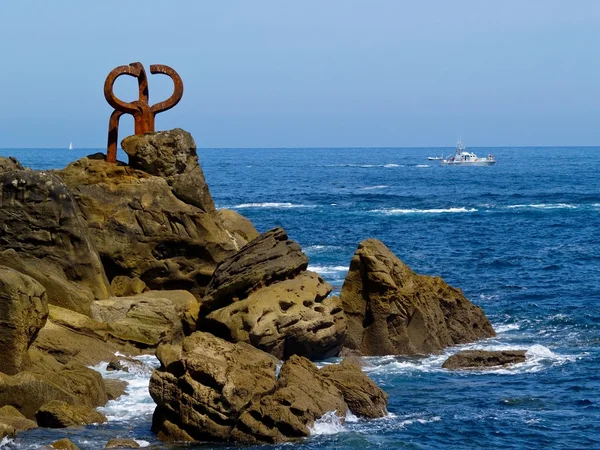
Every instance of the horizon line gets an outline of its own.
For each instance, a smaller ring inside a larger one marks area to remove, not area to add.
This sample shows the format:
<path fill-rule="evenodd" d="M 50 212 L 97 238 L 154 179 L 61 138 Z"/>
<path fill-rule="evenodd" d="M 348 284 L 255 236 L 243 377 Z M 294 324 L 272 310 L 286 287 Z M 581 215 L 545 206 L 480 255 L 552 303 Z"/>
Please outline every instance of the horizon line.
<path fill-rule="evenodd" d="M 295 147 L 281 146 L 274 146 L 264 147 L 196 147 L 197 150 L 261 150 L 278 149 L 282 150 L 307 149 L 307 150 L 314 149 L 454 149 L 454 146 L 307 146 L 299 146 Z M 499 145 L 469 146 L 466 148 L 600 148 L 600 145 Z M 105 147 L 75 147 L 71 150 L 64 147 L 0 147 L 0 151 L 5 150 L 63 150 L 67 151 L 80 150 L 105 150 Z M 122 148 L 117 149 L 122 151 Z"/>

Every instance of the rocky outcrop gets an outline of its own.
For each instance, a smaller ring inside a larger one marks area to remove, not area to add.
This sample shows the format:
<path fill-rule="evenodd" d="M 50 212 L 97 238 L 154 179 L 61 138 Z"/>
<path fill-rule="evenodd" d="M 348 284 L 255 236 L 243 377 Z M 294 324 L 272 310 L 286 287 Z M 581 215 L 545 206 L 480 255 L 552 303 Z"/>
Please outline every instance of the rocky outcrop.
<path fill-rule="evenodd" d="M 215 212 L 215 206 L 198 160 L 195 143 L 191 134 L 179 128 L 173 130 L 129 136 L 122 141 L 122 147 L 129 157 L 129 165 L 134 168 L 165 179 L 171 187 L 174 194 L 184 202 L 195 206 L 205 212 Z"/>
<path fill-rule="evenodd" d="M 339 364 L 327 365 L 320 370 L 321 375 L 333 382 L 336 387 L 340 390 L 351 412 L 357 416 L 372 418 L 377 418 L 384 417 L 387 413 L 387 404 L 388 398 L 387 394 L 372 381 L 361 369 L 360 360 L 355 357 L 347 357 Z"/>
<path fill-rule="evenodd" d="M 107 421 L 106 417 L 99 412 L 89 407 L 80 405 L 71 405 L 59 400 L 54 400 L 45 404 L 37 411 L 35 415 L 38 425 L 47 428 L 64 428 L 72 426 L 84 425 L 96 423 L 103 423 Z"/>
<path fill-rule="evenodd" d="M 131 296 L 141 294 L 149 290 L 146 285 L 141 279 L 136 277 L 132 278 L 125 276 L 117 276 L 112 279 L 111 283 L 111 287 L 115 296 L 120 297 L 127 296 Z"/>
<path fill-rule="evenodd" d="M 121 448 L 139 448 L 140 444 L 136 440 L 132 439 L 120 438 L 114 438 L 109 440 L 105 446 L 106 449 Z"/>
<path fill-rule="evenodd" d="M 276 228 L 254 239 L 237 253 L 219 265 L 207 289 L 206 296 L 201 300 L 199 329 L 210 331 L 232 342 L 246 342 L 279 358 L 285 358 L 297 354 L 313 359 L 323 359 L 337 354 L 342 343 L 346 325 L 339 297 L 328 297 L 332 287 L 317 274 L 306 270 L 308 259 L 297 243 L 289 239 L 283 229 Z"/>
<path fill-rule="evenodd" d="M 0 156 L 0 172 L 3 172 L 17 170 L 23 170 L 25 169 L 21 163 L 14 157 L 4 157 Z"/>
<path fill-rule="evenodd" d="M 56 441 L 48 446 L 57 450 L 79 450 L 79 446 L 78 448 L 70 439 L 66 438 L 62 438 L 62 439 Z"/>
<path fill-rule="evenodd" d="M 23 415 L 15 408 L 9 405 L 0 408 L 0 425 L 3 425 L 14 428 L 16 432 L 37 428 L 37 423 L 27 418 Z"/>
<path fill-rule="evenodd" d="M 192 292 L 197 298 L 201 297 L 218 263 L 235 252 L 235 245 L 218 218 L 211 201 L 207 203 L 202 193 L 198 194 L 197 201 L 192 202 L 187 194 L 176 196 L 168 179 L 123 165 L 106 163 L 102 158 L 96 159 L 89 157 L 76 161 L 57 173 L 71 190 L 76 199 L 89 230 L 91 238 L 102 259 L 109 280 L 121 275 L 132 278 L 139 277 L 151 290 L 170 289 L 183 289 Z M 144 168 L 163 174 L 162 169 Z M 206 211 L 194 205 L 201 204 L 206 206 Z M 167 156 L 171 149 L 161 147 Z M 153 135 L 143 135 L 151 140 Z"/>
<path fill-rule="evenodd" d="M 276 359 L 264 352 L 243 343 L 230 343 L 205 332 L 196 332 L 184 340 L 183 346 L 161 345 L 156 353 L 162 366 L 153 373 L 150 382 L 150 393 L 157 405 L 154 415 L 152 429 L 162 440 L 209 441 L 234 441 L 244 443 L 276 443 L 308 436 L 315 421 L 328 413 L 334 412 L 344 421 L 348 407 L 344 398 L 353 398 L 350 390 L 359 389 L 355 397 L 365 397 L 353 402 L 359 415 L 366 411 L 371 418 L 380 416 L 367 410 L 365 398 L 385 411 L 385 394 L 371 390 L 371 385 L 356 387 L 368 378 L 353 373 L 360 367 L 350 364 L 339 373 L 334 370 L 321 371 L 306 358 L 294 355 L 284 363 L 276 379 Z"/>
<path fill-rule="evenodd" d="M 375 239 L 368 239 L 360 243 L 352 259 L 349 271 L 342 289 L 341 298 L 348 325 L 345 346 L 347 351 L 357 351 L 365 355 L 408 355 L 436 353 L 445 347 L 494 336 L 495 332 L 483 311 L 465 298 L 461 291 L 446 284 L 441 278 L 416 274 L 393 254 L 383 243 Z"/>
<path fill-rule="evenodd" d="M 244 343 L 231 344 L 207 333 L 197 332 L 184 339 L 182 348 L 178 350 L 172 346 L 161 347 L 157 353 L 162 368 L 153 372 L 149 387 L 150 393 L 157 405 L 154 415 L 152 428 L 159 438 L 166 440 L 227 440 L 241 412 L 248 407 L 253 398 L 273 391 L 276 382 L 275 378 L 276 360 L 268 355 Z"/>
<path fill-rule="evenodd" d="M 0 371 L 10 375 L 15 374 L 24 368 L 29 363 L 27 351 L 41 328 L 45 325 L 48 314 L 48 302 L 45 290 L 43 286 L 30 277 L 7 267 L 0 266 Z"/>
<path fill-rule="evenodd" d="M 526 358 L 526 350 L 511 350 L 495 351 L 473 350 L 465 350 L 451 356 L 443 363 L 442 368 L 451 370 L 472 369 L 478 369 L 495 368 L 525 362 Z"/>
<path fill-rule="evenodd" d="M 39 172 L 28 170 L 10 170 L 0 173 L 0 264 L 10 267 L 35 279 L 45 288 L 50 303 L 83 313 L 89 313 L 92 300 L 107 298 L 110 294 L 110 288 L 98 254 L 91 243 L 86 226 L 80 217 L 81 213 L 75 200 L 63 182 L 57 177 L 47 172 Z"/>
<path fill-rule="evenodd" d="M 233 210 L 225 209 L 218 210 L 218 215 L 224 227 L 234 240 L 238 248 L 241 248 L 260 235 L 250 220 Z"/>

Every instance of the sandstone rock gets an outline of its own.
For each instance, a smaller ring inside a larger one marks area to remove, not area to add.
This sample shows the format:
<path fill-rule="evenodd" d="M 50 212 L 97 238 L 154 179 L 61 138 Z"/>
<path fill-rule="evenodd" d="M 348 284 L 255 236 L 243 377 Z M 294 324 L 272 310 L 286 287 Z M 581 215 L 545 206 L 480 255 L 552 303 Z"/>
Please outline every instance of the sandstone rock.
<path fill-rule="evenodd" d="M 70 439 L 66 438 L 62 438 L 62 439 L 56 441 L 51 444 L 50 443 L 50 447 L 58 450 L 79 450 L 79 449 Z"/>
<path fill-rule="evenodd" d="M 0 424 L 2 424 L 14 428 L 16 432 L 24 431 L 30 429 L 37 428 L 37 424 L 33 421 L 28 419 L 12 406 L 7 405 L 0 408 Z"/>
<path fill-rule="evenodd" d="M 198 319 L 200 305 L 195 296 L 188 291 L 182 290 L 161 290 L 159 291 L 149 291 L 139 295 L 138 297 L 158 299 L 166 299 L 172 302 L 181 321 L 185 335 L 189 335 L 196 330 L 196 323 Z"/>
<path fill-rule="evenodd" d="M 49 303 L 84 313 L 89 313 L 90 301 L 107 298 L 110 294 L 110 288 L 99 257 L 90 240 L 87 229 L 80 217 L 81 213 L 77 204 L 66 185 L 56 176 L 46 172 L 39 172 L 28 170 L 12 170 L 0 173 L 0 264 L 10 267 L 35 279 L 45 287 Z"/>
<path fill-rule="evenodd" d="M 445 347 L 496 335 L 483 310 L 467 300 L 459 289 L 451 287 L 439 277 L 432 277 L 416 274 L 401 261 L 382 243 L 375 239 L 367 239 L 360 244 L 352 259 L 349 272 L 342 288 L 341 299 L 348 323 L 345 346 L 368 355 L 412 355 L 438 352 Z"/>
<path fill-rule="evenodd" d="M 174 194 L 184 202 L 195 206 L 206 212 L 215 212 L 215 207 L 198 160 L 196 149 L 196 145 L 192 136 L 184 130 L 178 128 L 173 130 L 129 136 L 122 141 L 122 148 L 128 154 L 130 166 L 156 176 L 165 178 L 172 188 Z"/>
<path fill-rule="evenodd" d="M 256 399 L 241 415 L 231 436 L 235 441 L 245 443 L 257 443 L 266 442 L 273 443 L 282 442 L 308 436 L 315 421 L 327 413 L 333 411 L 340 417 L 345 419 L 347 411 L 347 406 L 340 391 L 333 382 L 322 376 L 316 366 L 305 358 L 298 356 L 292 356 L 281 368 L 275 392 Z"/>
<path fill-rule="evenodd" d="M 110 379 L 105 379 L 104 382 L 108 399 L 109 400 L 115 400 L 126 394 L 126 390 L 128 383 L 122 380 Z"/>
<path fill-rule="evenodd" d="M 115 296 L 120 297 L 127 296 L 131 296 L 144 293 L 149 290 L 146 285 L 139 277 L 132 278 L 125 276 L 117 276 L 112 279 L 111 283 L 111 287 Z"/>
<path fill-rule="evenodd" d="M 108 441 L 105 447 L 106 448 L 139 448 L 140 444 L 136 440 L 132 439 L 118 438 L 113 438 Z"/>
<path fill-rule="evenodd" d="M 120 356 L 116 356 L 107 364 L 106 370 L 111 371 L 117 371 L 130 372 L 131 369 L 141 369 L 145 366 L 141 361 L 121 355 Z"/>
<path fill-rule="evenodd" d="M 75 405 L 70 405 L 65 402 L 57 400 L 53 400 L 43 405 L 35 414 L 36 419 L 39 426 L 50 428 L 64 428 L 72 426 L 92 424 L 93 423 L 102 423 L 107 421 L 106 417 L 99 412 L 87 406 Z"/>
<path fill-rule="evenodd" d="M 11 438 L 15 436 L 16 432 L 15 428 L 10 425 L 6 424 L 0 422 L 0 439 L 2 439 L 6 437 L 10 437 Z"/>
<path fill-rule="evenodd" d="M 14 157 L 4 157 L 0 156 L 0 172 L 3 172 L 15 170 L 23 170 L 25 169 L 19 161 Z"/>
<path fill-rule="evenodd" d="M 108 337 L 108 325 L 104 323 L 95 320 L 86 315 L 77 313 L 73 311 L 53 305 L 50 305 L 48 318 L 51 323 L 86 336 L 103 341 L 106 341 Z"/>
<path fill-rule="evenodd" d="M 327 298 L 332 288 L 317 274 L 305 271 L 309 260 L 296 242 L 289 240 L 283 229 L 277 228 L 258 236 L 237 253 L 219 265 L 207 289 L 207 293 L 201 302 L 199 328 L 211 332 L 233 342 L 247 342 L 280 358 L 285 358 L 297 354 L 315 359 L 326 358 L 337 354 L 343 341 L 346 325 L 339 297 Z"/>
<path fill-rule="evenodd" d="M 236 242 L 238 249 L 241 248 L 260 235 L 250 220 L 233 210 L 221 209 L 217 212 L 222 222 L 224 227 Z"/>
<path fill-rule="evenodd" d="M 151 290 L 170 289 L 187 289 L 197 297 L 202 296 L 216 266 L 221 261 L 235 252 L 235 246 L 214 211 L 206 212 L 177 198 L 166 179 L 133 168 L 96 159 L 84 158 L 74 162 L 61 171 L 57 173 L 70 188 L 78 203 L 95 247 L 100 254 L 109 279 L 122 275 L 133 278 L 138 276 Z"/>
<path fill-rule="evenodd" d="M 275 378 L 276 360 L 268 355 L 244 343 L 231 344 L 208 333 L 196 332 L 184 340 L 179 359 L 176 351 L 169 351 L 173 346 L 160 347 L 157 355 L 161 362 L 161 368 L 153 372 L 149 387 L 150 393 L 157 405 L 154 415 L 152 428 L 161 440 L 227 440 L 240 414 L 250 403 L 256 397 L 272 391 L 276 382 Z"/>
<path fill-rule="evenodd" d="M 468 369 L 477 369 L 496 368 L 500 366 L 506 366 L 524 362 L 526 359 L 526 350 L 513 350 L 495 351 L 473 350 L 465 350 L 451 356 L 443 363 L 442 368 L 451 370 Z"/>
<path fill-rule="evenodd" d="M 45 323 L 48 315 L 48 302 L 44 287 L 32 278 L 7 267 L 0 266 L 0 371 L 9 374 L 15 374 L 24 368 L 28 363 L 28 349 Z"/>
<path fill-rule="evenodd" d="M 344 399 L 352 413 L 359 417 L 376 418 L 384 417 L 387 413 L 387 402 L 388 398 L 387 394 L 372 381 L 361 369 L 360 361 L 352 357 L 348 357 L 343 360 L 341 364 L 328 365 L 320 369 L 321 375 L 333 382 L 338 389 L 342 392 Z"/>
<path fill-rule="evenodd" d="M 115 298 L 94 302 L 92 314 L 94 319 L 107 324 L 109 337 L 134 345 L 140 348 L 155 347 L 164 342 L 172 342 L 180 340 L 183 336 L 182 325 L 174 305 L 170 300 L 163 298 L 149 298 L 138 296 Z"/>

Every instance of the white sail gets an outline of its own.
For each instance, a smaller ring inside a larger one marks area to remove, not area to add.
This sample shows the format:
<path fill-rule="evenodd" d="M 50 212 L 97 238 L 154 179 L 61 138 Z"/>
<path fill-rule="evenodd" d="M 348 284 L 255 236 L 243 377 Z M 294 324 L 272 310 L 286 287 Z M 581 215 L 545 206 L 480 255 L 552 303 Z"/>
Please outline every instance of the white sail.
<path fill-rule="evenodd" d="M 72 141 L 69 145 L 69 150 L 72 150 L 73 148 L 73 146 Z"/>

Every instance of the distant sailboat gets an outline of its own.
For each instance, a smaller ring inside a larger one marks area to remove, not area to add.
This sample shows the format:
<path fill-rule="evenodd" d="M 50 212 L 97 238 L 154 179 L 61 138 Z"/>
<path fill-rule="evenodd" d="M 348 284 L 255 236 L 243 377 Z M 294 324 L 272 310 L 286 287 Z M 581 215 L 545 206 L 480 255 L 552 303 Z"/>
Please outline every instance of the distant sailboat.
<path fill-rule="evenodd" d="M 69 145 L 69 150 L 73 150 L 73 146 L 72 141 Z"/>

